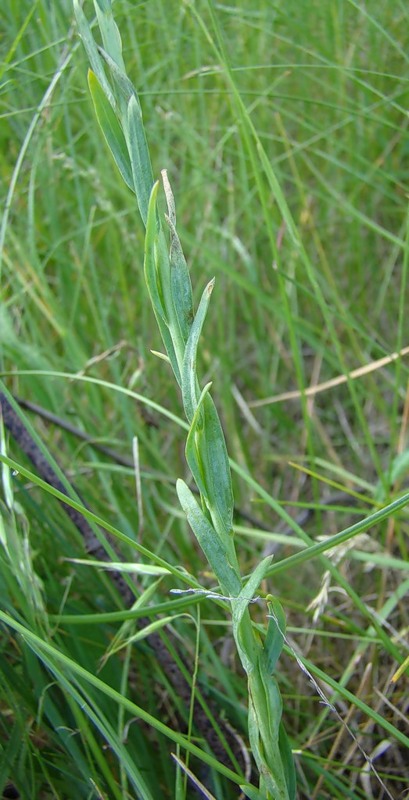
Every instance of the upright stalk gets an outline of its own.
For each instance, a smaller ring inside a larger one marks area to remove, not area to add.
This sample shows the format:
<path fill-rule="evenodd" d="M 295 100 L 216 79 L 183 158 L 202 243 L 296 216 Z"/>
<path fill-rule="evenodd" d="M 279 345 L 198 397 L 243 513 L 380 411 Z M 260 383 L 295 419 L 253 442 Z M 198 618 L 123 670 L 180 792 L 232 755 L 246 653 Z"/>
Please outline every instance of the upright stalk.
<path fill-rule="evenodd" d="M 144 267 L 147 288 L 169 362 L 180 388 L 186 417 L 190 425 L 186 443 L 186 458 L 200 494 L 200 504 L 182 479 L 177 481 L 177 492 L 182 508 L 220 586 L 220 594 L 231 606 L 233 636 L 248 682 L 248 722 L 250 746 L 259 771 L 259 792 L 243 787 L 250 800 L 294 800 L 296 791 L 293 757 L 282 723 L 282 701 L 274 673 L 284 642 L 285 620 L 281 607 L 273 597 L 268 598 L 269 620 L 264 640 L 253 627 L 248 608 L 271 563 L 271 558 L 263 559 L 244 585 L 240 573 L 233 533 L 233 493 L 226 443 L 218 414 L 210 393 L 210 384 L 200 387 L 196 366 L 198 345 L 214 285 L 213 279 L 205 287 L 198 308 L 194 311 L 190 276 L 176 228 L 175 202 L 166 172 L 162 171 L 162 185 L 168 210 L 162 219 L 158 209 L 159 182 L 154 182 L 138 94 L 126 74 L 119 31 L 113 18 L 110 0 L 93 0 L 104 47 L 97 46 L 79 1 L 74 0 L 74 8 L 80 33 L 90 61 L 89 86 L 98 121 L 121 175 L 136 197 L 141 217 L 146 229 Z"/>

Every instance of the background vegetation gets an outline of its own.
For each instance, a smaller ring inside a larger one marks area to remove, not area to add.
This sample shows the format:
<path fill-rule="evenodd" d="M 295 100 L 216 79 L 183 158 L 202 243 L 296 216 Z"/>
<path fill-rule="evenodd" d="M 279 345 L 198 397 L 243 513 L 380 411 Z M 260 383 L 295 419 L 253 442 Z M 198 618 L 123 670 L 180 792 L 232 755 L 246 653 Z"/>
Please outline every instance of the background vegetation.
<path fill-rule="evenodd" d="M 201 347 L 201 375 L 212 384 L 232 459 L 241 570 L 249 573 L 263 554 L 275 548 L 277 562 L 300 550 L 299 522 L 313 539 L 332 535 L 400 497 L 408 486 L 408 271 L 408 8 L 404 2 L 297 1 L 230 4 L 115 0 L 115 15 L 123 37 L 125 61 L 140 93 L 155 173 L 166 166 L 176 196 L 179 232 L 198 294 L 213 275 L 217 278 Z M 207 587 L 213 584 L 182 516 L 175 492 L 176 477 L 189 478 L 184 459 L 181 402 L 167 366 L 150 353 L 161 346 L 143 280 L 143 228 L 97 128 L 86 83 L 87 61 L 76 33 L 70 0 L 2 3 L 0 167 L 2 179 L 0 365 L 5 384 L 14 395 L 41 405 L 130 460 L 133 436 L 139 440 L 140 487 L 135 488 L 135 471 L 38 415 L 28 418 L 94 513 L 172 565 L 181 565 Z M 104 572 L 66 559 L 85 557 L 80 537 L 51 496 L 21 475 L 13 476 L 14 506 L 4 472 L 1 535 L 0 586 L 3 608 L 26 630 L 23 636 L 7 623 L 1 629 L 1 737 L 0 786 L 10 798 L 10 781 L 22 798 L 183 797 L 190 794 L 168 753 L 176 747 L 149 725 L 136 722 L 121 702 L 89 684 L 75 666 L 84 668 L 176 730 L 175 702 L 165 676 L 145 643 L 126 643 L 137 623 L 105 616 L 122 607 Z M 404 509 L 330 554 L 337 573 L 318 557 L 277 570 L 264 587 L 279 596 L 288 619 L 287 651 L 279 663 L 286 726 L 296 751 L 300 798 L 401 798 L 407 788 L 407 659 L 408 515 Z M 159 580 L 143 577 L 144 601 L 161 605 L 200 680 L 245 737 L 245 682 L 231 652 L 226 612 L 210 600 L 172 607 L 170 589 L 183 587 L 172 576 Z M 214 774 L 216 797 L 237 797 L 237 787 Z M 10 437 L 7 455 L 31 469 Z M 122 648 L 104 659 L 119 635 Z M 300 665 L 307 658 L 314 685 Z M 264 623 L 263 610 L 254 608 L 254 619 Z M 324 706 L 318 688 L 334 707 Z"/>

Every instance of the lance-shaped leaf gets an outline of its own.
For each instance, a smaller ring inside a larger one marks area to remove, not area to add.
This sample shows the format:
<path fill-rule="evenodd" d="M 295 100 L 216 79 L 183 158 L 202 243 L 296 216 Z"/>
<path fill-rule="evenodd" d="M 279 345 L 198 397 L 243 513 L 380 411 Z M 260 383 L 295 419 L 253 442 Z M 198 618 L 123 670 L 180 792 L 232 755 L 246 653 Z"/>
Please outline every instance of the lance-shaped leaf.
<path fill-rule="evenodd" d="M 142 116 L 140 104 L 136 89 L 124 70 L 116 62 L 106 50 L 101 47 L 98 50 L 110 72 L 116 96 L 119 113 L 121 117 L 121 121 L 125 135 L 127 135 L 128 127 L 128 108 L 130 99 L 134 97 L 139 108 L 141 118 Z M 146 139 L 145 137 L 145 145 L 147 151 Z M 142 136 L 146 137 L 144 131 Z"/>
<path fill-rule="evenodd" d="M 189 270 L 184 256 L 182 248 L 176 229 L 176 212 L 174 199 L 170 184 L 168 179 L 166 170 L 162 170 L 163 185 L 168 209 L 168 213 L 166 219 L 170 229 L 170 241 L 171 293 L 177 319 L 178 325 L 184 344 L 188 341 L 189 336 L 193 320 L 193 304 L 192 289 Z"/>
<path fill-rule="evenodd" d="M 233 525 L 233 516 L 234 502 L 230 468 L 224 435 L 215 405 L 208 391 L 210 383 L 203 391 L 191 424 L 186 444 L 186 457 L 193 476 L 203 496 L 219 535 L 231 537 Z"/>
<path fill-rule="evenodd" d="M 96 12 L 104 48 L 118 65 L 125 71 L 125 65 L 122 56 L 122 43 L 119 31 L 112 14 L 112 6 L 110 0 L 94 0 L 94 5 Z"/>
<path fill-rule="evenodd" d="M 264 650 L 266 662 L 266 669 L 269 674 L 273 673 L 278 659 L 281 653 L 283 648 L 286 626 L 286 621 L 284 612 L 280 603 L 276 598 L 269 596 L 268 601 L 269 615 L 270 617 L 264 646 Z"/>
<path fill-rule="evenodd" d="M 93 72 L 94 72 L 101 87 L 112 107 L 115 108 L 116 104 L 112 90 L 106 77 L 102 60 L 92 34 L 91 29 L 78 0 L 73 0 L 74 6 L 74 11 L 80 35 L 86 51 Z"/>
<path fill-rule="evenodd" d="M 168 216 L 173 226 L 176 227 L 176 209 L 174 197 L 168 177 L 166 169 L 161 170 L 163 185 L 167 206 L 168 212 Z"/>
<path fill-rule="evenodd" d="M 219 583 L 224 595 L 234 598 L 241 592 L 241 579 L 229 560 L 228 553 L 188 487 L 180 478 L 176 486 L 179 500 L 189 523 Z"/>
<path fill-rule="evenodd" d="M 189 422 L 192 422 L 198 404 L 197 397 L 197 377 L 196 372 L 197 352 L 198 344 L 209 304 L 211 294 L 214 287 L 214 278 L 207 285 L 204 290 L 195 316 L 192 324 L 184 355 L 181 374 L 182 380 L 182 396 L 185 413 Z"/>
<path fill-rule="evenodd" d="M 203 415 L 203 404 L 205 397 L 210 390 L 212 384 L 209 382 L 203 389 L 200 396 L 192 422 L 188 435 L 186 445 L 186 458 L 196 484 L 203 498 L 208 502 L 208 488 L 206 481 L 202 459 L 202 452 L 198 446 L 196 440 L 196 431 L 198 427 L 200 415 Z"/>
<path fill-rule="evenodd" d="M 128 104 L 128 132 L 129 152 L 133 175 L 135 191 L 139 209 L 143 223 L 146 225 L 149 201 L 153 184 L 153 176 L 150 158 L 142 117 L 141 107 L 138 100 L 135 95 L 132 95 Z"/>
<path fill-rule="evenodd" d="M 174 346 L 168 325 L 166 311 L 164 305 L 161 281 L 161 266 L 164 271 L 170 269 L 168 264 L 157 265 L 158 255 L 163 259 L 167 258 L 166 249 L 159 247 L 160 232 L 157 214 L 157 194 L 160 183 L 156 182 L 153 187 L 149 201 L 147 215 L 145 243 L 144 272 L 147 286 L 160 332 L 168 356 L 177 381 L 181 385 L 181 377 Z"/>
<path fill-rule="evenodd" d="M 147 217 L 145 241 L 145 255 L 144 264 L 145 278 L 154 310 L 158 313 L 163 320 L 166 321 L 166 314 L 162 298 L 162 293 L 160 283 L 160 274 L 157 268 L 157 261 L 156 257 L 159 234 L 157 212 L 157 197 L 159 185 L 158 181 L 153 185 L 149 201 Z"/>
<path fill-rule="evenodd" d="M 99 46 L 98 51 L 104 60 L 108 68 L 115 86 L 118 91 L 117 94 L 120 100 L 124 101 L 122 107 L 127 107 L 131 96 L 136 96 L 137 94 L 136 90 L 131 81 L 128 77 L 125 71 L 112 57 L 108 51 Z"/>
<path fill-rule="evenodd" d="M 241 662 L 247 674 L 250 674 L 258 665 L 259 656 L 261 652 L 261 647 L 260 642 L 253 636 L 249 638 L 247 620 L 245 617 L 249 604 L 255 595 L 261 582 L 264 578 L 272 560 L 272 556 L 268 556 L 260 562 L 248 580 L 237 598 L 232 605 L 233 627 L 233 631 Z"/>
<path fill-rule="evenodd" d="M 167 219 L 171 233 L 170 249 L 171 285 L 171 292 L 182 338 L 185 344 L 187 343 L 190 333 L 194 317 L 192 289 L 189 271 L 183 252 L 179 238 L 176 230 L 168 218 Z"/>
<path fill-rule="evenodd" d="M 97 118 L 105 139 L 123 179 L 130 189 L 134 192 L 134 182 L 130 158 L 126 141 L 123 132 L 116 115 L 99 82 L 94 72 L 90 70 L 88 72 L 88 83 Z"/>

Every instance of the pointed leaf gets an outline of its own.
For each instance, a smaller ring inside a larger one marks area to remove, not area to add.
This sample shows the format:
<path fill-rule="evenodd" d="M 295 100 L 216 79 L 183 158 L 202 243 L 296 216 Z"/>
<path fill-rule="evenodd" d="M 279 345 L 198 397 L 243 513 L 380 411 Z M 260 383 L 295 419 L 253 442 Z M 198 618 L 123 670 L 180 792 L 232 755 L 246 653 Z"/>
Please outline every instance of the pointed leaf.
<path fill-rule="evenodd" d="M 189 466 L 196 481 L 202 481 L 198 486 L 203 494 L 214 523 L 219 535 L 231 536 L 233 525 L 233 519 L 234 501 L 230 468 L 224 434 L 216 408 L 210 394 L 203 392 L 191 425 L 186 444 L 186 456 Z"/>
<path fill-rule="evenodd" d="M 204 514 L 187 485 L 179 479 L 176 486 L 179 500 L 189 523 L 219 583 L 223 593 L 230 597 L 237 597 L 241 589 L 241 581 L 237 573 L 229 562 L 228 555 L 214 529 Z"/>
<path fill-rule="evenodd" d="M 285 615 L 281 605 L 277 599 L 273 597 L 268 597 L 268 605 L 270 616 L 264 647 L 266 662 L 266 669 L 269 674 L 273 673 L 278 659 L 281 653 L 283 648 L 286 625 Z"/>
<path fill-rule="evenodd" d="M 176 210 L 174 197 L 168 177 L 166 169 L 161 171 L 164 191 L 167 205 L 169 219 L 173 226 L 176 227 Z"/>
<path fill-rule="evenodd" d="M 257 668 L 261 647 L 257 639 L 253 635 L 249 643 L 249 638 L 246 634 L 247 630 L 246 619 L 245 621 L 244 616 L 250 602 L 255 595 L 261 582 L 264 578 L 272 560 L 271 556 L 265 558 L 259 563 L 236 599 L 232 604 L 233 632 L 240 657 L 241 662 L 247 674 L 250 674 L 253 670 Z"/>
<path fill-rule="evenodd" d="M 132 96 L 138 96 L 136 90 L 131 81 L 126 74 L 125 70 L 115 62 L 108 51 L 99 46 L 98 52 L 105 62 L 109 70 L 112 79 L 120 95 L 120 98 L 123 102 L 122 107 L 126 108 Z"/>
<path fill-rule="evenodd" d="M 259 563 L 247 581 L 235 603 L 235 611 L 237 620 L 240 621 L 243 614 L 249 603 L 256 594 L 261 582 L 263 581 L 271 564 L 273 556 L 267 556 Z"/>
<path fill-rule="evenodd" d="M 144 266 L 145 278 L 148 289 L 155 312 L 159 314 L 164 321 L 166 321 L 166 314 L 162 300 L 160 287 L 158 284 L 158 276 L 156 260 L 156 250 L 159 236 L 157 216 L 157 198 L 159 183 L 157 182 L 153 185 L 149 201 L 146 225 Z"/>
<path fill-rule="evenodd" d="M 190 333 L 194 316 L 192 289 L 189 270 L 184 255 L 178 235 L 170 219 L 167 219 L 171 231 L 170 252 L 171 280 L 171 290 L 173 302 L 176 312 L 182 337 L 185 344 L 187 343 Z"/>
<path fill-rule="evenodd" d="M 106 77 L 102 61 L 95 42 L 87 19 L 78 0 L 73 0 L 74 4 L 74 10 L 79 32 L 93 72 L 94 72 L 101 87 L 112 107 L 115 108 L 115 100 L 109 83 Z"/>
<path fill-rule="evenodd" d="M 150 564 L 144 564 L 140 562 L 133 562 L 129 563 L 123 562 L 110 562 L 91 559 L 71 558 L 66 558 L 67 561 L 89 567 L 96 567 L 102 570 L 108 571 L 112 571 L 131 574 L 150 575 L 165 575 L 170 574 L 169 570 L 165 568 Z"/>
<path fill-rule="evenodd" d="M 182 380 L 182 393 L 184 408 L 188 421 L 192 422 L 197 406 L 197 399 L 196 395 L 197 385 L 196 367 L 197 349 L 203 325 L 206 315 L 212 291 L 214 287 L 214 278 L 205 288 L 199 306 L 192 324 L 189 337 L 186 345 L 181 374 Z"/>
<path fill-rule="evenodd" d="M 174 307 L 176 312 L 177 322 L 184 345 L 187 342 L 193 321 L 193 302 L 191 281 L 189 272 L 182 248 L 176 229 L 176 212 L 174 196 L 169 182 L 166 170 L 162 170 L 162 174 L 163 186 L 167 203 L 168 213 L 165 217 L 168 223 L 170 230 L 170 254 L 171 276 L 171 293 Z"/>
<path fill-rule="evenodd" d="M 133 94 L 128 102 L 128 125 L 129 151 L 132 168 L 134 183 L 139 209 L 144 224 L 146 227 L 149 200 L 154 182 L 149 152 L 144 129 L 141 110 L 139 102 Z"/>
<path fill-rule="evenodd" d="M 119 30 L 113 18 L 111 2 L 108 0 L 94 0 L 94 4 L 101 33 L 104 48 L 121 69 L 125 70 L 125 67 L 122 56 L 122 42 Z"/>
<path fill-rule="evenodd" d="M 174 616 L 167 616 L 155 620 L 144 628 L 140 629 L 134 634 L 130 636 L 123 642 L 123 646 L 140 641 L 150 636 L 154 633 L 166 626 L 174 622 L 175 618 Z"/>
<path fill-rule="evenodd" d="M 157 322 L 164 345 L 177 381 L 181 385 L 181 379 L 178 364 L 172 339 L 167 322 L 166 313 L 162 298 L 162 289 L 160 285 L 160 271 L 157 264 L 157 254 L 160 232 L 158 228 L 157 213 L 157 194 L 159 185 L 157 181 L 153 186 L 148 206 L 145 242 L 144 273 L 147 286 Z M 167 257 L 165 252 L 162 247 L 161 251 L 162 257 Z"/>
<path fill-rule="evenodd" d="M 202 457 L 203 450 L 200 445 L 196 440 L 196 433 L 198 426 L 200 417 L 203 413 L 203 405 L 204 399 L 210 389 L 212 384 L 209 382 L 203 389 L 200 396 L 192 422 L 187 438 L 185 452 L 188 464 L 195 482 L 201 494 L 208 503 L 210 501 L 209 492 L 209 488 L 206 482 L 206 477 L 203 464 Z"/>
<path fill-rule="evenodd" d="M 134 183 L 132 169 L 126 141 L 123 132 L 113 109 L 101 87 L 97 78 L 94 72 L 89 69 L 88 76 L 88 83 L 96 114 L 98 121 L 106 141 L 123 179 L 130 189 L 134 192 Z"/>

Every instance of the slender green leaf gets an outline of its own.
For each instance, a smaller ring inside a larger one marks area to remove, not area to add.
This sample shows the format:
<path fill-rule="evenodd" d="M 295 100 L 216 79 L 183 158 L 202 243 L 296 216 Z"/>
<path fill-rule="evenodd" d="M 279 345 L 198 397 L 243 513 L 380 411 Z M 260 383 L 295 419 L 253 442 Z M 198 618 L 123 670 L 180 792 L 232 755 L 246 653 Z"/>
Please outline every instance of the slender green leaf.
<path fill-rule="evenodd" d="M 233 566 L 229 562 L 227 552 L 212 526 L 205 516 L 189 488 L 180 478 L 176 486 L 179 500 L 186 515 L 189 523 L 221 587 L 223 594 L 235 598 L 241 590 L 241 581 Z"/>
<path fill-rule="evenodd" d="M 170 220 L 167 219 L 171 232 L 170 254 L 171 280 L 171 293 L 181 335 L 184 345 L 188 341 L 194 316 L 192 289 L 189 272 L 178 235 Z"/>
<path fill-rule="evenodd" d="M 269 615 L 270 617 L 264 646 L 264 650 L 266 659 L 266 669 L 269 674 L 273 673 L 278 659 L 281 653 L 283 648 L 286 625 L 285 615 L 281 605 L 277 599 L 269 596 L 268 601 Z"/>
<path fill-rule="evenodd" d="M 224 436 L 217 413 L 210 395 L 206 395 L 197 410 L 187 439 L 186 450 L 186 457 L 192 473 L 198 480 L 207 506 L 219 535 L 230 536 L 233 528 L 233 497 L 230 472 Z"/>
<path fill-rule="evenodd" d="M 149 202 L 152 189 L 154 183 L 150 157 L 143 124 L 141 108 L 138 100 L 133 93 L 129 99 L 128 108 L 128 125 L 129 151 L 134 181 L 135 190 L 139 209 L 143 223 L 146 227 Z"/>
<path fill-rule="evenodd" d="M 171 293 L 181 335 L 185 345 L 188 340 L 194 316 L 193 305 L 192 289 L 189 271 L 178 235 L 176 229 L 176 211 L 174 198 L 168 178 L 166 170 L 162 170 L 162 175 L 165 194 L 168 210 L 168 214 L 166 217 L 170 230 L 170 255 L 171 277 Z"/>
<path fill-rule="evenodd" d="M 94 0 L 94 4 L 103 42 L 104 49 L 110 54 L 112 58 L 123 71 L 125 71 L 125 67 L 122 56 L 122 43 L 119 30 L 114 20 L 112 12 L 112 6 L 110 0 Z"/>
<path fill-rule="evenodd" d="M 99 568 L 103 570 L 142 575 L 164 575 L 169 574 L 169 570 L 155 565 L 147 564 L 143 564 L 139 562 L 132 563 L 120 562 L 109 562 L 90 559 L 71 558 L 66 559 L 72 563 Z"/>
<path fill-rule="evenodd" d="M 123 68 L 120 67 L 107 50 L 101 47 L 98 51 L 108 67 L 114 85 L 117 90 L 116 95 L 118 103 L 122 109 L 126 108 L 132 95 L 137 98 L 137 93 L 135 88 Z"/>
<path fill-rule="evenodd" d="M 157 252 L 158 236 L 157 203 L 157 197 L 159 185 L 158 181 L 153 185 L 149 201 L 146 225 L 144 266 L 145 278 L 152 304 L 155 312 L 167 323 L 167 317 L 162 298 L 162 289 L 160 283 L 160 275 L 157 268 L 157 260 L 156 256 Z"/>
<path fill-rule="evenodd" d="M 197 439 L 197 432 L 199 425 L 199 420 L 203 412 L 203 408 L 204 398 L 210 390 L 212 384 L 208 383 L 203 389 L 200 396 L 187 437 L 185 452 L 186 454 L 186 459 L 191 471 L 195 482 L 206 502 L 210 502 L 209 491 L 206 481 L 206 476 L 204 470 L 204 465 L 202 459 L 203 451 L 198 444 Z M 203 421 L 200 426 L 203 427 Z"/>
<path fill-rule="evenodd" d="M 92 71 L 94 72 L 101 87 L 112 107 L 115 108 L 116 104 L 114 96 L 110 85 L 106 77 L 102 60 L 92 34 L 91 29 L 82 9 L 79 0 L 73 0 L 74 10 L 79 32 L 91 66 Z"/>
<path fill-rule="evenodd" d="M 197 395 L 197 378 L 196 371 L 197 349 L 200 337 L 210 301 L 210 297 L 214 287 L 214 279 L 207 284 L 204 290 L 195 316 L 192 324 L 184 355 L 181 375 L 182 381 L 182 395 L 185 413 L 189 422 L 192 422 L 198 404 Z"/>
<path fill-rule="evenodd" d="M 242 589 L 239 595 L 232 604 L 233 628 L 237 645 L 240 651 L 240 657 L 243 665 L 247 673 L 251 672 L 256 666 L 261 649 L 260 643 L 255 639 L 251 642 L 252 654 L 249 653 L 248 638 L 246 629 L 247 625 L 247 620 L 245 617 L 249 603 L 253 600 L 256 593 L 261 582 L 264 578 L 270 565 L 272 560 L 272 556 L 268 556 L 259 563 Z"/>
<path fill-rule="evenodd" d="M 219 535 L 230 537 L 233 529 L 233 516 L 234 502 L 230 469 L 224 435 L 215 405 L 208 391 L 209 383 L 202 392 L 191 426 L 186 443 L 186 457 L 193 475 L 202 493 Z"/>
<path fill-rule="evenodd" d="M 157 216 L 157 195 L 159 185 L 157 181 L 153 186 L 149 201 L 146 225 L 144 269 L 145 279 L 157 322 L 174 374 L 180 386 L 181 380 L 179 367 L 171 334 L 169 328 L 166 311 L 164 305 L 161 281 L 161 274 L 163 270 L 163 262 L 160 269 L 158 263 L 159 234 Z"/>
<path fill-rule="evenodd" d="M 135 192 L 132 168 L 127 145 L 121 126 L 113 109 L 100 85 L 95 73 L 91 70 L 88 71 L 88 83 L 97 118 L 103 134 L 117 166 L 123 179 L 130 189 Z"/>

